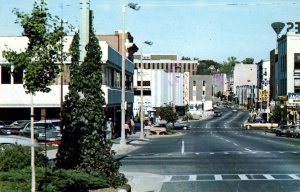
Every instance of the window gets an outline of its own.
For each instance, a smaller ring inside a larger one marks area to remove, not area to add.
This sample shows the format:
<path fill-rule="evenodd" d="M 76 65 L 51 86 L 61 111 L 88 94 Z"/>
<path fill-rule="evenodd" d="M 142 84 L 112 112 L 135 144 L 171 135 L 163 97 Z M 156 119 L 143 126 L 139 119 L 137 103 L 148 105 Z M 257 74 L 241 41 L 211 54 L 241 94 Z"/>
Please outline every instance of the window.
<path fill-rule="evenodd" d="M 196 81 L 193 81 L 193 86 L 196 86 Z"/>
<path fill-rule="evenodd" d="M 300 69 L 300 53 L 295 53 L 294 56 L 294 69 Z"/>
<path fill-rule="evenodd" d="M 202 84 L 202 86 L 205 86 L 206 85 L 206 81 L 203 81 Z"/>
<path fill-rule="evenodd" d="M 14 71 L 13 76 L 14 84 L 23 84 L 23 70 L 18 70 L 20 71 Z"/>
<path fill-rule="evenodd" d="M 10 84 L 11 82 L 11 72 L 10 74 L 11 70 L 11 65 L 2 65 L 1 68 L 1 83 L 4 84 Z"/>

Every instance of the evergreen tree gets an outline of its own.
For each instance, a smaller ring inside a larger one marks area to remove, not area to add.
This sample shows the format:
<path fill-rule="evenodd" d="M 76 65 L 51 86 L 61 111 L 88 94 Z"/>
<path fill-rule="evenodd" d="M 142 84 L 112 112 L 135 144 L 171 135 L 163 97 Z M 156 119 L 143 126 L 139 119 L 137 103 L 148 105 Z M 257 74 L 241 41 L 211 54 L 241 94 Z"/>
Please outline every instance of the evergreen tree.
<path fill-rule="evenodd" d="M 113 157 L 114 154 L 111 150 L 112 145 L 111 141 L 105 139 L 105 132 L 103 124 L 104 115 L 103 108 L 105 101 L 101 87 L 102 83 L 102 64 L 101 59 L 102 55 L 98 40 L 91 29 L 90 34 L 89 42 L 86 47 L 87 53 L 83 63 L 79 65 L 79 35 L 76 34 L 71 45 L 70 52 L 72 56 L 71 80 L 69 88 L 69 93 L 66 97 L 63 107 L 62 116 L 62 123 L 64 127 L 62 131 L 62 142 L 59 148 L 57 156 L 57 167 L 68 169 L 79 169 L 95 176 L 106 176 L 112 186 L 118 186 L 124 184 L 126 180 L 123 174 L 119 173 L 120 162 Z"/>

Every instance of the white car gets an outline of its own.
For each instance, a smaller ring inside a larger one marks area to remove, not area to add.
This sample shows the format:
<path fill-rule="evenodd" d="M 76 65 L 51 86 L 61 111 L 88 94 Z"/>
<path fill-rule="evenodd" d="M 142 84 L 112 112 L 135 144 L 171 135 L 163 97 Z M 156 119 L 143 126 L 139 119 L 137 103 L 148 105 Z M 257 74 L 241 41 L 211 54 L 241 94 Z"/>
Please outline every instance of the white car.
<path fill-rule="evenodd" d="M 0 132 L 0 145 L 17 145 L 28 146 L 32 146 L 32 143 L 30 138 L 14 135 L 8 135 L 4 132 L 1 129 Z M 38 144 L 35 139 L 34 144 L 34 146 L 37 147 L 38 145 Z"/>

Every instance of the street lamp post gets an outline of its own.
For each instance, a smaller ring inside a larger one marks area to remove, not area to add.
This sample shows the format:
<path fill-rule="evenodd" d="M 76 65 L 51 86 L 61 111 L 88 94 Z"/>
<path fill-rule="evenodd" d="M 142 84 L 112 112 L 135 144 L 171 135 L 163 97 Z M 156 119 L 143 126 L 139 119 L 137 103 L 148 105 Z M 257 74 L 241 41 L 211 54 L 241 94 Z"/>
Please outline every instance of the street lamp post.
<path fill-rule="evenodd" d="M 144 124 L 143 126 L 144 120 L 144 115 L 143 98 L 143 67 L 144 69 L 143 64 L 143 44 L 146 44 L 151 46 L 154 43 L 150 41 L 145 41 L 141 43 L 141 63 L 140 61 L 141 65 L 140 77 L 141 83 L 141 104 L 140 109 L 141 107 L 140 118 L 140 129 L 141 127 L 140 135 L 140 139 L 144 139 Z"/>
<path fill-rule="evenodd" d="M 125 132 L 125 126 L 124 128 L 125 122 L 125 10 L 126 6 L 127 6 L 132 9 L 137 11 L 138 9 L 139 11 L 140 7 L 137 3 L 130 3 L 126 5 L 125 6 L 124 0 L 122 0 L 122 64 L 121 69 L 122 67 L 121 74 L 121 78 L 122 82 L 121 87 L 121 135 L 120 144 L 121 146 L 126 145 Z"/>
<path fill-rule="evenodd" d="M 284 105 L 282 104 L 280 105 L 281 113 L 281 123 L 282 125 L 284 120 L 283 117 L 283 113 Z"/>

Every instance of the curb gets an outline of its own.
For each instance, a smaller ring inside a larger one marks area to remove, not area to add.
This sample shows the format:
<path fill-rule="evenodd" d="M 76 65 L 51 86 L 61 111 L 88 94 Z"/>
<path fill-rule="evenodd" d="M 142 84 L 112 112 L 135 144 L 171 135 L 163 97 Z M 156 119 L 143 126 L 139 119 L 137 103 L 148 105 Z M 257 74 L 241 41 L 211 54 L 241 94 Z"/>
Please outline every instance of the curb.
<path fill-rule="evenodd" d="M 122 186 L 118 188 L 117 187 L 117 192 L 131 192 L 131 186 L 128 184 L 126 184 Z"/>

